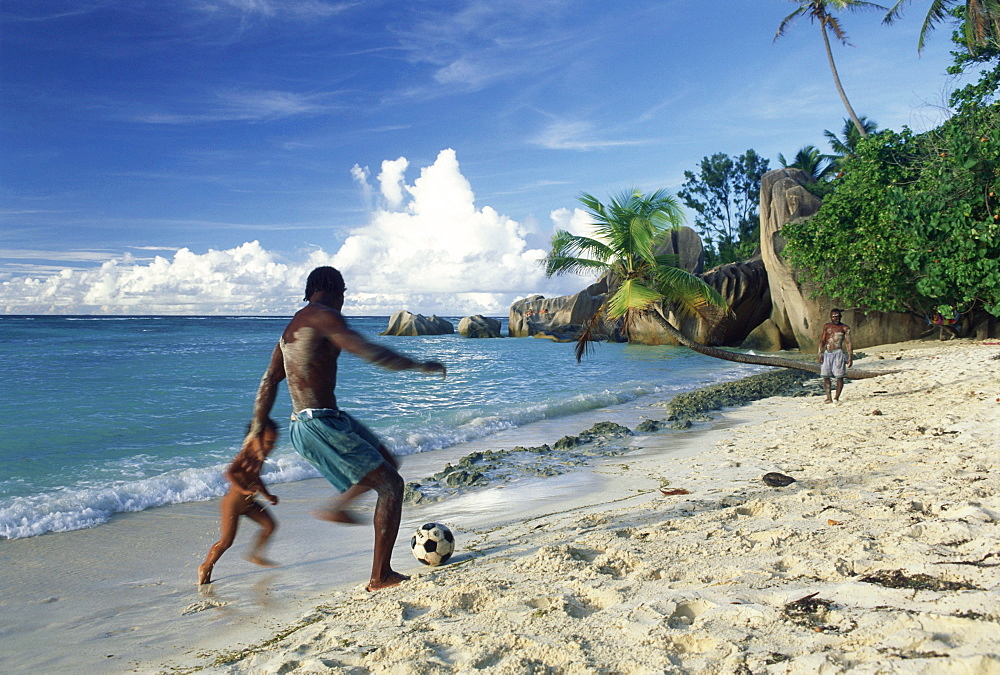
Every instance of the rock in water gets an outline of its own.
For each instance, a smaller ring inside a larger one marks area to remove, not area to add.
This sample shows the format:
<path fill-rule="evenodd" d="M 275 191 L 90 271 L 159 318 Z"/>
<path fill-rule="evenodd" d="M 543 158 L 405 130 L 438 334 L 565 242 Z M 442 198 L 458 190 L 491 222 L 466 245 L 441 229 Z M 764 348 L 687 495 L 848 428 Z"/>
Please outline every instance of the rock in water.
<path fill-rule="evenodd" d="M 473 338 L 499 338 L 501 325 L 498 320 L 486 317 L 478 313 L 477 315 L 465 317 L 458 323 L 458 333 L 464 337 Z"/>
<path fill-rule="evenodd" d="M 796 481 L 795 479 L 789 476 L 775 472 L 768 472 L 762 478 L 763 482 L 770 487 L 784 487 Z"/>
<path fill-rule="evenodd" d="M 429 318 L 419 314 L 415 315 L 405 310 L 401 310 L 394 313 L 390 319 L 387 329 L 379 335 L 405 336 L 428 335 L 441 335 L 455 333 L 454 326 L 447 320 L 433 315 Z"/>

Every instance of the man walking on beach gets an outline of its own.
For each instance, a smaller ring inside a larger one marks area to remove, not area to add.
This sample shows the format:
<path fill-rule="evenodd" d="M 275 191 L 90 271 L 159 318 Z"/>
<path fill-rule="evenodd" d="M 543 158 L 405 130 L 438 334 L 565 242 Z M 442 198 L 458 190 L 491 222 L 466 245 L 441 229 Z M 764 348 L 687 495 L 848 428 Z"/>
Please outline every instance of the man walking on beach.
<path fill-rule="evenodd" d="M 348 509 L 350 502 L 371 488 L 378 494 L 373 521 L 375 530 L 374 559 L 368 590 L 373 591 L 397 585 L 409 578 L 391 569 L 391 554 L 400 523 L 404 482 L 398 471 L 398 462 L 384 445 L 368 428 L 337 407 L 335 393 L 338 359 L 343 349 L 389 370 L 415 369 L 446 376 L 446 367 L 435 361 L 418 362 L 369 341 L 348 327 L 341 311 L 344 303 L 345 283 L 339 271 L 331 267 L 318 267 L 308 277 L 304 299 L 310 303 L 297 312 L 284 330 L 259 385 L 251 428 L 244 445 L 254 441 L 264 433 L 265 425 L 275 400 L 279 383 L 286 378 L 293 408 L 290 438 L 295 449 L 321 472 L 342 494 L 327 507 L 315 513 L 318 518 L 341 523 L 357 523 Z"/>
<path fill-rule="evenodd" d="M 827 403 L 838 401 L 843 388 L 843 382 L 847 370 L 853 363 L 853 349 L 850 336 L 850 328 L 841 322 L 842 313 L 841 309 L 833 308 L 830 313 L 830 321 L 824 325 L 819 345 L 818 362 L 821 366 L 821 376 L 823 380 Z M 835 394 L 831 400 L 831 377 L 836 378 Z"/>

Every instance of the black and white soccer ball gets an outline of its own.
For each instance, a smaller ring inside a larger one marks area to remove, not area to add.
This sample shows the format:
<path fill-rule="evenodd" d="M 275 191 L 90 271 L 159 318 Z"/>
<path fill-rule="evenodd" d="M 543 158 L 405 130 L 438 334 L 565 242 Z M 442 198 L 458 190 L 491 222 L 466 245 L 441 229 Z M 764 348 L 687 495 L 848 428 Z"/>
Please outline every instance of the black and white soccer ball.
<path fill-rule="evenodd" d="M 454 551 L 455 545 L 454 534 L 443 524 L 431 522 L 423 525 L 417 529 L 411 540 L 411 549 L 413 554 L 421 563 L 431 566 L 441 565 L 449 559 Z"/>

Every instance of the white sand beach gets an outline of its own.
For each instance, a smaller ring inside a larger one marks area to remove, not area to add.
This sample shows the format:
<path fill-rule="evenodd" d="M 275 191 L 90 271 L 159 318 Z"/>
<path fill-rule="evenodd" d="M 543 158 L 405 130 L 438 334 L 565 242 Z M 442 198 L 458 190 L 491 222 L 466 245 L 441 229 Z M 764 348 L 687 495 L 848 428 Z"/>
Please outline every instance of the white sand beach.
<path fill-rule="evenodd" d="M 822 397 L 772 398 L 726 412 L 706 431 L 636 434 L 636 451 L 560 477 L 485 489 L 451 501 L 407 509 L 394 560 L 413 580 L 375 595 L 364 591 L 370 545 L 368 528 L 337 528 L 337 537 L 307 514 L 317 499 L 314 481 L 281 486 L 280 527 L 272 554 L 286 566 L 264 571 L 238 559 L 252 530 L 244 524 L 239 541 L 217 567 L 216 584 L 199 594 L 193 583 L 195 568 L 214 537 L 215 504 L 191 504 L 120 519 L 94 530 L 35 539 L 4 542 L 0 671 L 278 673 L 441 673 L 481 671 L 495 673 L 1000 673 L 1000 342 L 912 342 L 866 349 L 859 367 L 896 372 L 847 384 L 840 404 L 823 404 Z M 409 530 L 430 518 L 452 527 L 460 546 L 450 565 L 420 568 L 407 553 Z M 649 408 L 615 420 L 633 427 L 638 418 L 664 419 L 664 410 Z M 787 487 L 768 487 L 760 478 L 769 471 L 796 478 Z M 533 439 L 509 435 L 523 444 L 554 441 L 540 424 Z M 134 523 L 142 518 L 146 537 L 137 550 Z M 600 410 L 578 427 L 610 417 Z M 418 457 L 403 470 L 420 476 Z"/>

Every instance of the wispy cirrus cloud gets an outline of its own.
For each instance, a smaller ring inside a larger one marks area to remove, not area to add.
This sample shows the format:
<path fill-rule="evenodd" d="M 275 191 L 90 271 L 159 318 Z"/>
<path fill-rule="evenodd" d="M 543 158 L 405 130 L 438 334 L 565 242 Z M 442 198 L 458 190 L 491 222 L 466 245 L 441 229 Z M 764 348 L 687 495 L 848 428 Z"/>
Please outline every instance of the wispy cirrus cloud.
<path fill-rule="evenodd" d="M 448 6 L 437 9 L 430 5 L 421 9 L 416 20 L 409 25 L 390 27 L 398 41 L 397 48 L 404 59 L 410 63 L 430 66 L 430 81 L 412 86 L 397 94 L 401 98 L 426 98 L 444 93 L 478 91 L 497 83 L 529 75 L 535 79 L 575 61 L 575 56 L 585 49 L 578 37 L 574 39 L 565 25 L 569 4 L 563 0 L 540 0 L 536 3 L 517 0 L 497 0 L 493 2 L 470 2 L 457 12 Z M 537 30 L 525 31 L 525 23 L 531 23 Z"/>
<path fill-rule="evenodd" d="M 551 122 L 534 137 L 530 139 L 532 143 L 547 149 L 587 151 L 613 147 L 646 145 L 654 141 L 648 139 L 623 139 L 601 138 L 592 123 L 584 121 L 563 121 Z"/>
<path fill-rule="evenodd" d="M 38 260 L 89 263 L 102 262 L 121 255 L 108 250 L 52 250 L 30 249 L 0 249 L 0 259 L 23 260 Z"/>
<path fill-rule="evenodd" d="M 321 0 L 215 0 L 213 1 L 198 1 L 194 6 L 197 11 L 208 14 L 217 14 L 234 11 L 247 16 L 255 16 L 301 19 L 327 18 L 338 14 L 358 4 L 354 2 L 325 2 Z"/>
<path fill-rule="evenodd" d="M 325 114 L 338 106 L 333 101 L 334 93 L 306 93 L 272 90 L 228 90 L 217 93 L 215 100 L 205 105 L 202 110 L 191 112 L 137 112 L 126 116 L 132 121 L 153 124 L 178 125 L 202 123 L 235 121 L 264 122 L 294 117 Z"/>

